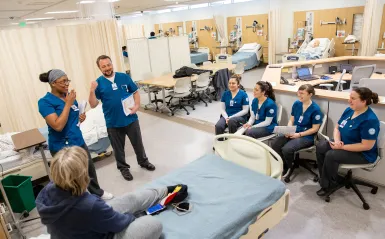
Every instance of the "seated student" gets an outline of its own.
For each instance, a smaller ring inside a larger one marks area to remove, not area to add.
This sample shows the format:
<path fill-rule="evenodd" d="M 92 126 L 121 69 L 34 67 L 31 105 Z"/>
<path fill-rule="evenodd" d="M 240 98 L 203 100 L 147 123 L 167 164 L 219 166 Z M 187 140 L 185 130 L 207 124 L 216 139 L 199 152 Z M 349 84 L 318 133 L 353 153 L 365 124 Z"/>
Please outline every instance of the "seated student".
<path fill-rule="evenodd" d="M 88 171 L 88 159 L 87 152 L 81 148 L 76 146 L 62 149 L 55 156 L 50 165 L 52 180 L 39 194 L 36 200 L 36 205 L 43 224 L 47 226 L 47 230 L 52 239 L 104 239 L 108 238 L 121 239 L 150 239 L 159 238 L 162 232 L 162 225 L 158 220 L 151 216 L 145 216 L 137 218 L 133 215 L 139 212 L 141 212 L 157 203 L 170 192 L 174 190 L 175 186 L 159 188 L 160 189 L 145 189 L 141 191 L 133 193 L 129 193 L 109 201 L 108 205 L 97 196 L 91 194 L 86 191 L 89 180 Z"/>
<path fill-rule="evenodd" d="M 277 120 L 277 106 L 275 102 L 275 95 L 272 86 L 269 82 L 259 81 L 256 85 L 254 89 L 254 100 L 252 101 L 250 117 L 249 121 L 243 126 L 246 130 L 245 135 L 255 138 L 259 138 L 267 136 L 273 133 L 274 127 L 278 125 Z"/>
<path fill-rule="evenodd" d="M 147 39 L 156 39 L 155 32 L 151 32 L 150 35 L 151 36 Z"/>
<path fill-rule="evenodd" d="M 378 156 L 377 145 L 377 139 L 379 134 L 380 126 L 379 120 L 374 112 L 369 106 L 372 103 L 377 104 L 379 101 L 378 94 L 374 93 L 369 89 L 365 87 L 362 87 L 351 90 L 349 102 L 349 107 L 343 113 L 335 127 L 333 135 L 334 139 L 330 141 L 324 140 L 317 144 L 316 151 L 318 167 L 319 169 L 321 190 L 317 191 L 317 195 L 322 196 L 326 195 L 329 191 L 334 189 L 337 185 L 338 169 L 340 164 L 366 164 L 375 162 Z"/>
<path fill-rule="evenodd" d="M 249 101 L 247 93 L 244 91 L 239 89 L 240 83 L 239 78 L 231 78 L 229 81 L 229 90 L 224 92 L 221 99 L 221 116 L 219 120 L 215 126 L 215 131 L 216 135 L 223 134 L 226 128 L 229 127 L 229 133 L 235 133 L 241 125 L 246 123 L 247 117 L 246 119 L 249 109 Z"/>
<path fill-rule="evenodd" d="M 128 56 L 127 47 L 125 46 L 122 47 L 122 52 L 124 57 L 128 58 Z"/>
<path fill-rule="evenodd" d="M 306 84 L 299 87 L 297 94 L 299 99 L 293 104 L 290 118 L 287 126 L 296 126 L 296 133 L 289 135 L 282 135 L 275 138 L 272 143 L 272 147 L 281 157 L 284 163 L 283 175 L 285 175 L 288 169 L 291 168 L 294 160 L 294 153 L 299 150 L 314 145 L 314 136 L 318 131 L 322 122 L 323 116 L 319 106 L 311 100 L 312 96 L 316 94 L 313 86 L 309 84 Z"/>

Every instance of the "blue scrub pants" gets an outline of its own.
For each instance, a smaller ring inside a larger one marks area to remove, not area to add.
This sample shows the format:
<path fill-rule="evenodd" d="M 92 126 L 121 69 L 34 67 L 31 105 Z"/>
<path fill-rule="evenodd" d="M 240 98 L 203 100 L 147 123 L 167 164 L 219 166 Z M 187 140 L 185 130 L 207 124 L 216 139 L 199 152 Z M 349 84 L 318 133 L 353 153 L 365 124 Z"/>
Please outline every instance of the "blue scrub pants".
<path fill-rule="evenodd" d="M 228 127 L 229 129 L 229 133 L 235 133 L 241 125 L 245 124 L 246 123 L 246 119 L 243 117 L 234 117 L 229 119 L 228 124 L 227 126 L 226 121 L 226 119 L 225 118 L 221 116 L 219 120 L 215 126 L 215 134 L 218 135 L 223 134 L 226 128 Z"/>
<path fill-rule="evenodd" d="M 319 171 L 320 179 L 320 186 L 325 189 L 336 187 L 338 183 L 338 170 L 340 164 L 367 164 L 369 163 L 361 152 L 352 152 L 344 150 L 333 150 L 330 146 L 329 142 L 326 140 L 322 140 L 317 144 L 316 148 L 317 162 Z"/>
<path fill-rule="evenodd" d="M 272 133 L 269 132 L 266 127 L 257 127 L 255 128 L 248 128 L 250 129 L 246 130 L 245 135 L 256 139 L 268 136 L 272 134 Z"/>

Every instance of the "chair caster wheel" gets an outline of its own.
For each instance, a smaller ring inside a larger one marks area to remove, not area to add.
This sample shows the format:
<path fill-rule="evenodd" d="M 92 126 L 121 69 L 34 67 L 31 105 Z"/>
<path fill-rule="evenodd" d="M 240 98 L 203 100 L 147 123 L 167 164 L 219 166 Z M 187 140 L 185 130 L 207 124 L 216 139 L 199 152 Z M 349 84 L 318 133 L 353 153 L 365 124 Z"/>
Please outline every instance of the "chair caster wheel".
<path fill-rule="evenodd" d="M 363 207 L 365 210 L 369 210 L 370 208 L 369 204 L 365 203 L 363 203 Z"/>
<path fill-rule="evenodd" d="M 170 114 L 173 116 L 176 114 L 172 113 Z"/>
<path fill-rule="evenodd" d="M 372 194 L 377 194 L 378 188 L 376 187 L 377 188 L 373 188 L 371 191 Z"/>
<path fill-rule="evenodd" d="M 195 110 L 195 108 L 191 108 L 194 110 Z"/>
<path fill-rule="evenodd" d="M 210 100 L 209 103 L 212 103 L 212 100 Z"/>
<path fill-rule="evenodd" d="M 328 196 L 324 199 L 326 200 L 324 201 L 329 203 L 330 201 L 330 197 Z"/>
<path fill-rule="evenodd" d="M 283 180 L 287 183 L 289 183 L 291 181 L 290 178 L 286 178 Z"/>
<path fill-rule="evenodd" d="M 207 103 L 205 106 L 206 107 L 208 107 Z"/>
<path fill-rule="evenodd" d="M 314 177 L 313 182 L 315 182 L 315 183 L 319 181 L 319 178 L 318 177 Z"/>
<path fill-rule="evenodd" d="M 188 115 L 190 115 L 189 111 L 187 114 Z"/>
<path fill-rule="evenodd" d="M 345 186 L 346 189 L 350 189 L 350 186 Z"/>

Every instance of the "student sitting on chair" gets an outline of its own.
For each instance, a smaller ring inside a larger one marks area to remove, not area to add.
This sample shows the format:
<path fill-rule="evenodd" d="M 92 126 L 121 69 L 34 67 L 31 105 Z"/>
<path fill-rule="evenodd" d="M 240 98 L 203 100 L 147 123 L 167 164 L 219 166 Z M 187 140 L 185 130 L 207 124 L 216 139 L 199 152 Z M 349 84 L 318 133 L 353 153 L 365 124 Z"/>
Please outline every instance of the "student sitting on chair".
<path fill-rule="evenodd" d="M 229 81 L 229 90 L 224 92 L 221 99 L 221 116 L 219 120 L 215 126 L 215 131 L 216 135 L 223 134 L 226 128 L 229 127 L 229 133 L 235 133 L 240 126 L 246 123 L 247 119 L 247 115 L 249 111 L 249 101 L 247 93 L 244 91 L 239 89 L 240 83 L 238 78 L 231 78 Z"/>
<path fill-rule="evenodd" d="M 87 186 L 90 179 L 88 175 L 88 160 L 87 153 L 84 149 L 75 146 L 62 149 L 55 156 L 50 166 L 52 180 L 39 194 L 36 200 L 36 205 L 43 224 L 47 226 L 47 230 L 51 238 L 78 239 L 147 239 L 160 238 L 162 231 L 162 224 L 154 217 L 148 215 L 140 217 L 133 216 L 143 211 L 156 204 L 169 193 L 174 191 L 176 186 L 165 187 L 156 189 L 144 189 L 140 191 L 126 194 L 109 201 L 108 204 L 98 197 L 87 192 Z"/>
<path fill-rule="evenodd" d="M 283 159 L 284 165 L 283 175 L 285 175 L 288 169 L 293 166 L 295 152 L 301 149 L 314 145 L 314 136 L 318 131 L 322 122 L 323 116 L 319 106 L 311 100 L 312 96 L 316 94 L 313 86 L 309 84 L 306 84 L 299 87 L 297 94 L 299 99 L 293 104 L 290 119 L 287 126 L 296 126 L 296 133 L 289 135 L 282 135 L 275 138 L 272 143 L 272 147 L 281 157 Z"/>
<path fill-rule="evenodd" d="M 246 130 L 245 135 L 255 138 L 259 138 L 267 136 L 273 133 L 274 127 L 278 125 L 277 120 L 277 106 L 275 102 L 275 96 L 274 91 L 272 86 L 269 82 L 259 81 L 256 85 L 254 89 L 254 99 L 251 106 L 251 113 L 249 121 L 242 127 Z"/>
<path fill-rule="evenodd" d="M 379 102 L 378 94 L 374 93 L 369 89 L 365 87 L 355 88 L 350 94 L 349 107 L 343 113 L 335 127 L 333 135 L 334 140 L 330 141 L 324 140 L 317 145 L 316 152 L 320 178 L 320 183 L 321 189 L 317 191 L 317 195 L 324 196 L 338 185 L 337 181 L 338 177 L 339 164 L 367 164 L 375 162 L 378 156 L 377 145 L 377 139 L 379 134 L 380 124 L 379 120 L 369 105 L 373 103 L 376 104 Z"/>

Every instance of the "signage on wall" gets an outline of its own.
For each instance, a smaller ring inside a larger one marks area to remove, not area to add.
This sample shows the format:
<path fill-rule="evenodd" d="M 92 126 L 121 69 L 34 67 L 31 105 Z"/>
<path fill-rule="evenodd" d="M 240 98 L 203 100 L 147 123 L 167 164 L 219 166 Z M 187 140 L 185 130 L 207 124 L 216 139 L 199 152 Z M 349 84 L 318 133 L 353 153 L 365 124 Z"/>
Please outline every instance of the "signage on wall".
<path fill-rule="evenodd" d="M 306 24 L 307 29 L 306 29 L 308 33 L 309 33 L 313 34 L 314 24 L 314 12 L 306 12 L 306 18 L 307 26 Z"/>
<path fill-rule="evenodd" d="M 337 30 L 337 37 L 340 38 L 344 38 L 345 36 L 345 30 Z"/>
<path fill-rule="evenodd" d="M 263 30 L 257 30 L 257 36 L 263 36 Z"/>
<path fill-rule="evenodd" d="M 214 32 L 211 32 L 211 37 L 215 39 L 216 39 L 216 34 L 217 36 L 216 32 L 212 31 Z"/>

